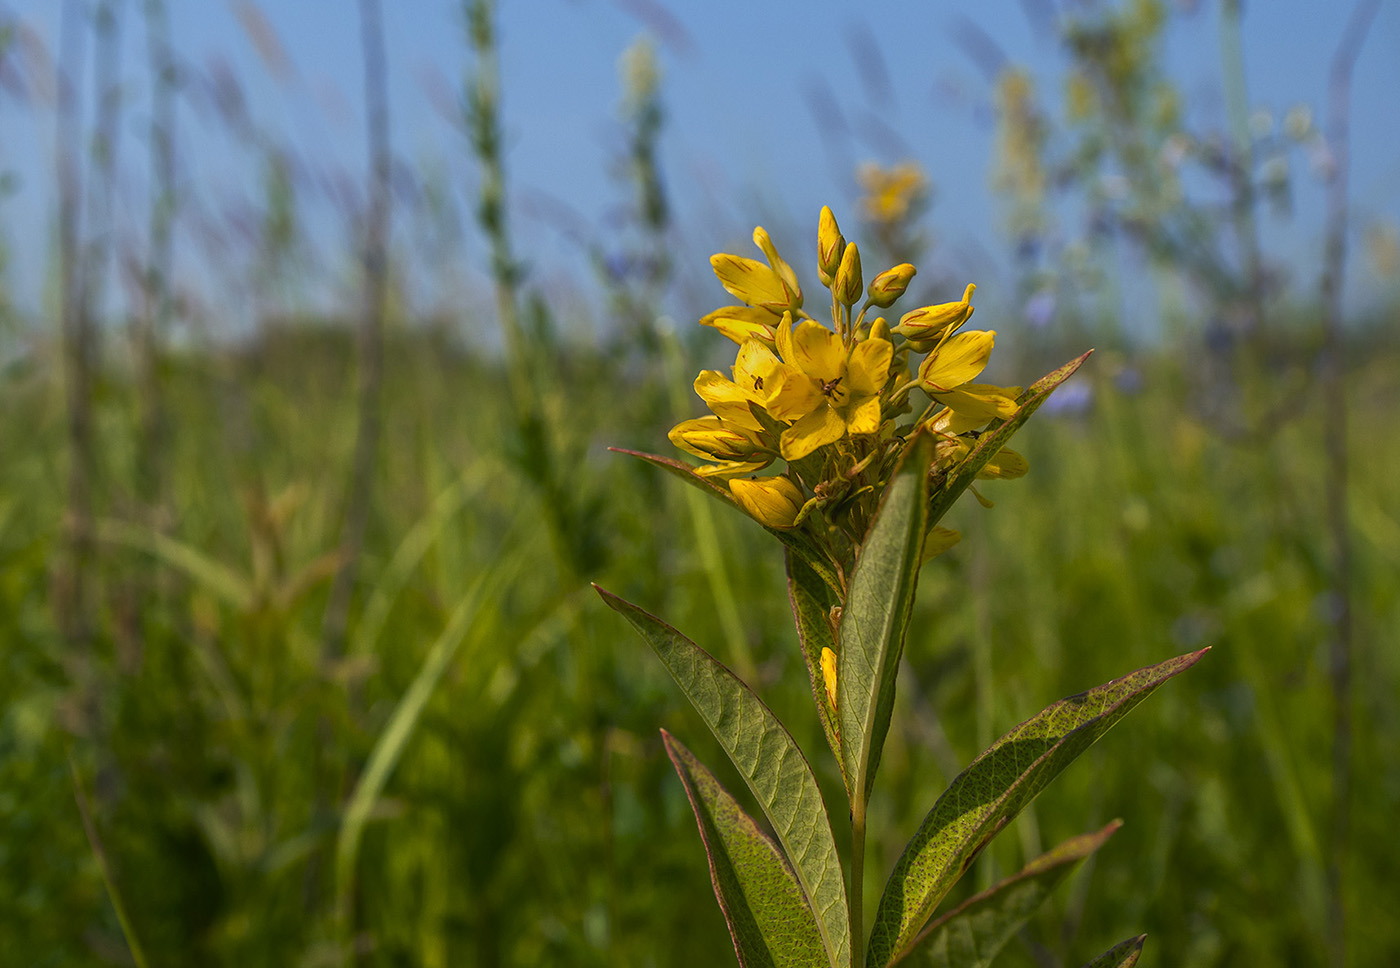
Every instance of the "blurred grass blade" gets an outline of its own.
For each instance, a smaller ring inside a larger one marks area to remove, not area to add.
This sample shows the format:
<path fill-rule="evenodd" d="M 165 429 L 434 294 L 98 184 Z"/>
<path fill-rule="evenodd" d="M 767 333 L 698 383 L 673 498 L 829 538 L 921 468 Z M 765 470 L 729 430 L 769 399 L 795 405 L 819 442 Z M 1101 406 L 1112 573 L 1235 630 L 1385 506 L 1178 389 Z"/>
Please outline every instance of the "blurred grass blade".
<path fill-rule="evenodd" d="M 933 438 L 925 432 L 912 437 L 903 460 L 894 473 L 855 564 L 851 578 L 850 591 L 840 620 L 837 656 L 837 700 L 844 768 L 853 805 L 868 800 L 892 712 L 897 671 L 916 587 L 927 520 L 927 471 L 933 455 Z"/>
<path fill-rule="evenodd" d="M 146 552 L 183 572 L 195 582 L 240 612 L 247 611 L 252 607 L 254 596 L 252 584 L 232 569 L 205 554 L 197 548 L 148 527 L 111 519 L 98 522 L 97 530 L 100 541 Z"/>
<path fill-rule="evenodd" d="M 1085 965 L 1084 968 L 1132 968 L 1138 961 L 1147 935 L 1140 935 L 1122 942 Z"/>
<path fill-rule="evenodd" d="M 445 532 L 450 519 L 478 495 L 489 480 L 498 479 L 481 472 L 474 472 L 470 476 L 463 474 L 439 493 L 427 515 L 418 521 L 402 540 L 377 583 L 359 620 L 349 648 L 351 655 L 371 654 L 387 620 L 390 610 L 422 559 Z"/>
<path fill-rule="evenodd" d="M 837 600 L 826 585 L 801 557 L 788 549 L 785 554 L 788 578 L 789 599 L 809 676 L 814 701 L 826 738 L 845 779 L 846 767 L 842 754 L 837 722 L 826 693 L 825 680 L 821 665 L 821 655 L 824 647 L 836 652 L 836 644 L 829 616 L 831 607 L 837 604 Z M 851 791 L 847 781 L 847 795 Z"/>
<path fill-rule="evenodd" d="M 1021 394 L 1018 398 L 1019 408 L 1009 420 L 994 423 L 978 439 L 976 444 L 968 455 L 948 476 L 943 486 L 932 496 L 929 523 L 936 524 L 974 481 L 978 472 L 991 460 L 1049 396 L 1058 387 L 1074 374 L 1094 351 L 1090 350 L 1042 378 Z"/>
<path fill-rule="evenodd" d="M 135 968 L 146 968 L 149 963 L 139 942 L 108 863 L 106 852 L 102 844 L 76 761 L 70 748 L 67 757 L 73 790 L 88 843 L 98 867 L 98 871 Z"/>
<path fill-rule="evenodd" d="M 799 530 L 764 528 L 795 553 L 839 596 L 843 590 L 841 582 L 828 556 L 809 536 Z M 698 474 L 691 465 L 679 460 L 622 448 L 609 448 L 616 452 L 636 457 L 673 475 L 744 513 L 728 488 Z"/>
<path fill-rule="evenodd" d="M 598 587 L 603 600 L 627 619 L 648 642 L 715 735 L 747 783 L 776 832 L 816 917 L 833 968 L 843 968 L 850 963 L 850 935 L 844 877 L 827 811 L 813 773 L 797 744 L 767 706 L 726 667 L 663 621 Z"/>
<path fill-rule="evenodd" d="M 498 590 L 509 585 L 529 559 L 523 547 L 508 537 L 501 547 L 513 549 L 513 553 L 503 561 L 500 554 L 484 569 L 454 610 L 445 628 L 430 648 L 417 674 L 395 707 L 377 740 L 348 800 L 336 844 L 336 925 L 343 941 L 350 928 L 352 891 L 358 850 L 364 827 L 373 808 L 413 734 L 432 695 L 474 624 L 482 602 L 493 600 Z"/>
<path fill-rule="evenodd" d="M 1195 664 L 1209 649 L 1202 649 L 1138 671 L 1081 694 L 1060 700 L 1000 738 L 955 779 L 920 825 L 891 874 L 873 924 L 867 964 L 884 965 L 905 954 L 933 910 L 986 844 L 1068 765 L 1161 684 Z"/>
<path fill-rule="evenodd" d="M 904 964 L 924 968 L 987 968 L 1007 942 L 1035 912 L 1058 885 L 1071 874 L 1121 826 L 1121 821 L 1114 821 L 1098 831 L 1072 838 L 1027 864 L 1021 871 L 968 900 L 927 927 L 915 940 Z"/>
<path fill-rule="evenodd" d="M 705 766 L 669 733 L 662 729 L 663 743 L 687 791 L 707 852 L 715 893 L 730 929 L 741 968 L 819 968 L 829 961 L 817 924 L 796 877 L 779 851 Z"/>

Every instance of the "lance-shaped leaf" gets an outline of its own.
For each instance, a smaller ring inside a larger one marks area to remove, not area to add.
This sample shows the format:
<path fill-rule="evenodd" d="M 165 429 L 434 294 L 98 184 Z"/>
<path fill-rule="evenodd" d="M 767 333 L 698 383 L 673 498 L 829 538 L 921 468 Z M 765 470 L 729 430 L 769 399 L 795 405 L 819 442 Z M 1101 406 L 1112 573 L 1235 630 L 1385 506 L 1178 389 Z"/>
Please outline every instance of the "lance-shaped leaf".
<path fill-rule="evenodd" d="M 1207 648 L 1138 671 L 1081 694 L 1061 700 L 1004 735 L 958 776 L 935 804 L 904 851 L 888 881 L 873 924 L 867 964 L 882 967 L 904 954 L 939 902 L 986 844 L 1071 762 L 1161 684 L 1199 661 Z"/>
<path fill-rule="evenodd" d="M 767 706 L 728 668 L 670 626 L 636 606 L 595 586 L 606 603 L 625 617 L 648 642 L 719 741 L 746 782 L 773 827 L 816 918 L 832 968 L 843 968 L 850 964 L 850 937 L 844 876 L 827 812 L 816 779 L 796 742 Z"/>
<path fill-rule="evenodd" d="M 765 528 L 805 562 L 838 596 L 842 589 L 842 584 L 827 553 L 805 532 L 799 529 Z M 697 473 L 691 465 L 679 460 L 622 448 L 609 448 L 616 452 L 636 457 L 665 471 L 746 514 L 729 489 Z"/>
<path fill-rule="evenodd" d="M 1123 941 L 1084 966 L 1084 968 L 1132 968 L 1138 961 L 1147 935 L 1141 935 L 1134 938 Z"/>
<path fill-rule="evenodd" d="M 922 968 L 987 968 L 1006 943 L 1036 911 L 1054 889 L 1121 826 L 1121 821 L 1114 821 L 1100 830 L 1070 839 L 1032 861 L 1018 873 L 966 901 L 957 908 L 933 922 L 919 934 L 902 964 Z"/>
<path fill-rule="evenodd" d="M 845 778 L 845 765 L 841 752 L 837 721 L 828 699 L 821 662 L 823 647 L 837 651 L 830 616 L 830 608 L 839 603 L 833 593 L 800 556 L 788 549 L 786 556 L 790 602 L 811 684 L 814 702 L 828 742 Z"/>
<path fill-rule="evenodd" d="M 703 764 L 673 736 L 662 729 L 663 743 L 686 789 L 707 852 L 715 894 L 729 926 L 741 968 L 821 968 L 829 962 L 817 924 L 796 877 L 777 848 Z"/>
<path fill-rule="evenodd" d="M 942 487 L 930 497 L 930 524 L 936 524 L 975 479 L 977 474 L 1010 439 L 1058 386 L 1065 382 L 1094 351 L 1090 350 L 1042 378 L 1022 393 L 1017 400 L 1019 408 L 1013 416 L 1003 421 L 994 421 L 985 433 L 980 435 L 967 457 L 950 472 Z"/>
<path fill-rule="evenodd" d="M 837 701 L 844 771 L 852 803 L 868 801 L 893 706 L 896 676 L 915 592 L 927 522 L 927 471 L 933 455 L 933 438 L 920 432 L 909 440 L 904 458 L 892 476 L 852 571 L 849 594 L 839 624 L 837 675 Z"/>

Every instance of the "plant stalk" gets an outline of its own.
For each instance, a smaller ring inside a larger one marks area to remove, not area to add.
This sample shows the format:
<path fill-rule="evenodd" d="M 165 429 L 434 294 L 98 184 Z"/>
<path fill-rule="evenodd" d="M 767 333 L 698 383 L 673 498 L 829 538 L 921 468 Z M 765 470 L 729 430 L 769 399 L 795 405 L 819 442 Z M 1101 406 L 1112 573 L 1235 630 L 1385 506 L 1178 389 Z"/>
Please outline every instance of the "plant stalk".
<path fill-rule="evenodd" d="M 853 968 L 864 968 L 865 950 L 863 919 L 863 878 L 865 862 L 866 820 L 866 806 L 863 791 L 856 791 L 851 813 L 852 835 L 851 864 L 848 898 L 850 932 L 851 962 Z"/>

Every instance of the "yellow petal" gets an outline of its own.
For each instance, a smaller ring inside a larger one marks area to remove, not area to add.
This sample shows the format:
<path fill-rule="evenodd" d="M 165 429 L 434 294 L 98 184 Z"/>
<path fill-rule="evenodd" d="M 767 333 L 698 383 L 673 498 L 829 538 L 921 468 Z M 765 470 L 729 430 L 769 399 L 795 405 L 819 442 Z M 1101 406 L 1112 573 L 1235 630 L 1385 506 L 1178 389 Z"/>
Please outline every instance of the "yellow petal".
<path fill-rule="evenodd" d="M 789 308 L 800 308 L 803 302 L 803 297 L 795 272 L 779 255 L 766 230 L 760 226 L 755 228 L 753 236 L 754 243 L 761 249 L 773 270 L 777 273 L 786 288 Z"/>
<path fill-rule="evenodd" d="M 828 406 L 823 406 L 808 414 L 792 426 L 783 431 L 780 438 L 780 452 L 784 459 L 790 461 L 799 460 L 821 447 L 841 439 L 846 434 L 846 422 Z"/>
<path fill-rule="evenodd" d="M 995 454 L 977 474 L 978 479 L 1013 479 L 1023 477 L 1028 471 L 1028 462 L 1021 454 L 1008 448 L 1003 448 Z"/>
<path fill-rule="evenodd" d="M 758 338 L 743 342 L 736 357 L 736 361 L 732 369 L 735 383 L 750 393 L 750 399 L 761 401 L 769 391 L 768 385 L 772 378 L 773 372 L 782 365 L 770 347 Z"/>
<path fill-rule="evenodd" d="M 795 365 L 805 373 L 824 384 L 833 383 L 842 376 L 845 353 L 840 337 L 820 324 L 812 321 L 804 321 L 792 331 L 789 347 L 790 356 L 784 357 L 787 362 Z M 780 352 L 783 345 L 780 341 Z"/>
<path fill-rule="evenodd" d="M 946 406 L 968 417 L 985 423 L 993 419 L 1009 417 L 1017 411 L 1014 388 L 1002 388 L 987 384 L 969 383 L 955 389 L 944 392 L 932 393 L 933 397 Z"/>
<path fill-rule="evenodd" d="M 704 465 L 694 468 L 695 473 L 702 477 L 722 480 L 733 477 L 751 474 L 768 466 L 773 462 L 771 456 L 766 459 L 745 462 L 735 461 L 729 461 L 716 464 Z"/>
<path fill-rule="evenodd" d="M 893 343 L 873 336 L 855 345 L 846 368 L 846 385 L 851 394 L 858 396 L 878 395 L 888 381 L 890 366 L 893 355 Z"/>
<path fill-rule="evenodd" d="M 847 407 L 848 412 L 844 414 L 847 425 L 847 432 L 851 434 L 872 434 L 879 431 L 881 411 L 879 398 L 871 396 L 853 407 Z"/>
<path fill-rule="evenodd" d="M 835 652 L 828 647 L 822 647 L 820 659 L 826 694 L 832 709 L 836 710 L 837 698 L 837 657 Z"/>
<path fill-rule="evenodd" d="M 925 390 L 934 393 L 952 389 L 972 380 L 985 368 L 994 345 L 995 331 L 971 331 L 954 336 L 944 342 L 942 346 L 929 356 L 920 367 L 919 380 Z"/>
<path fill-rule="evenodd" d="M 925 538 L 922 549 L 921 562 L 926 562 L 955 546 L 961 539 L 961 532 L 935 525 L 928 533 Z"/>
<path fill-rule="evenodd" d="M 751 306 L 767 309 L 777 313 L 794 307 L 784 282 L 774 269 L 758 261 L 722 253 L 711 257 L 712 267 L 723 286 L 734 297 Z"/>
<path fill-rule="evenodd" d="M 794 366 L 783 365 L 769 375 L 765 383 L 766 391 L 763 406 L 776 419 L 790 422 L 798 420 L 818 409 L 827 409 L 826 399 L 822 392 L 822 386 L 819 381 L 807 375 Z"/>
<path fill-rule="evenodd" d="M 749 306 L 730 306 L 713 311 L 699 320 L 701 325 L 711 326 L 733 341 L 740 344 L 751 338 L 760 339 L 770 347 L 774 345 L 775 330 L 779 317 L 767 309 Z"/>
<path fill-rule="evenodd" d="M 932 433 L 954 436 L 980 429 L 986 425 L 987 420 L 979 420 L 974 416 L 970 416 L 951 409 L 945 408 L 929 420 L 926 425 Z"/>
<path fill-rule="evenodd" d="M 754 394 L 730 380 L 718 371 L 703 370 L 694 381 L 694 389 L 714 414 L 731 423 L 753 431 L 761 430 L 762 426 L 748 408 Z"/>
<path fill-rule="evenodd" d="M 791 528 L 805 501 L 803 493 L 789 478 L 780 476 L 764 478 L 734 478 L 729 484 L 731 492 L 747 512 L 756 520 L 770 528 Z"/>

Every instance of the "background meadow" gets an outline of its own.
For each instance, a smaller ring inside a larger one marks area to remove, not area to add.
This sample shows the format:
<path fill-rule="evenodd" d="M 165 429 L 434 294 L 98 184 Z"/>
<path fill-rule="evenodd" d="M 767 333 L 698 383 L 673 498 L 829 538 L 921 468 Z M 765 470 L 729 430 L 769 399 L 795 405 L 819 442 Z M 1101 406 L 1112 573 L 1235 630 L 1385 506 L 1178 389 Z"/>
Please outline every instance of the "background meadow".
<path fill-rule="evenodd" d="M 694 320 L 728 301 L 705 262 L 715 250 L 753 256 L 747 234 L 761 221 L 811 291 L 818 207 L 830 203 L 872 273 L 901 260 L 921 268 L 901 309 L 954 299 L 976 281 L 977 324 L 999 331 L 994 381 L 1023 384 L 1093 345 L 1097 353 L 1017 440 L 1032 472 L 952 511 L 963 543 L 925 569 L 868 851 L 881 876 L 945 784 L 998 735 L 1055 699 L 1205 644 L 1214 651 L 1085 755 L 978 862 L 958 897 L 990 884 L 1057 842 L 1121 817 L 1126 824 L 1024 932 L 997 964 L 1068 967 L 1145 930 L 1144 965 L 1380 965 L 1399 957 L 1400 590 L 1399 411 L 1400 146 L 1393 119 L 1400 17 L 1387 5 L 1106 2 L 851 7 L 624 2 L 199 4 L 65 0 L 0 5 L 0 960 L 21 965 L 690 965 L 734 962 L 691 812 L 658 737 L 665 726 L 712 764 L 726 763 L 659 663 L 588 586 L 593 581 L 672 621 L 752 681 L 796 734 L 829 792 L 839 794 L 791 630 L 780 551 L 761 529 L 607 447 L 670 453 L 666 430 L 702 409 L 689 386 L 697 369 L 727 365 L 733 347 Z"/>

